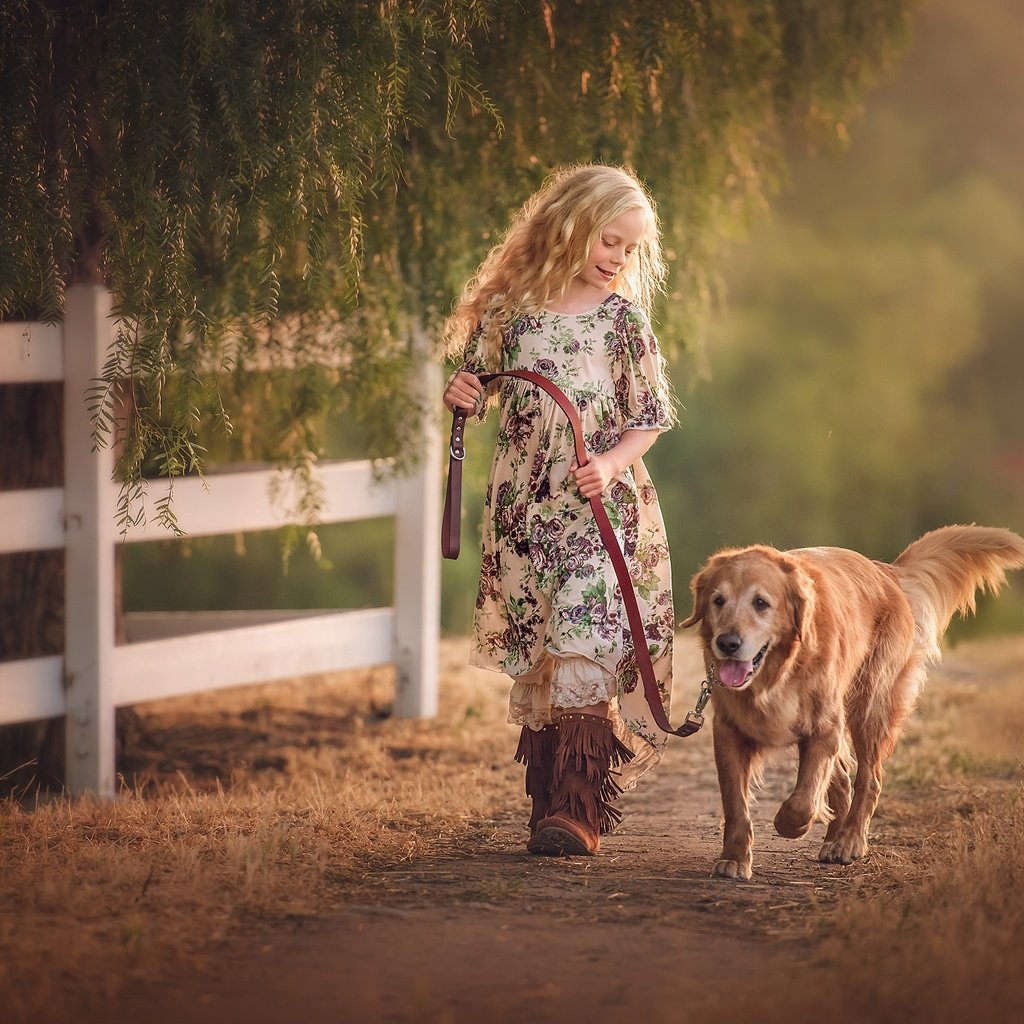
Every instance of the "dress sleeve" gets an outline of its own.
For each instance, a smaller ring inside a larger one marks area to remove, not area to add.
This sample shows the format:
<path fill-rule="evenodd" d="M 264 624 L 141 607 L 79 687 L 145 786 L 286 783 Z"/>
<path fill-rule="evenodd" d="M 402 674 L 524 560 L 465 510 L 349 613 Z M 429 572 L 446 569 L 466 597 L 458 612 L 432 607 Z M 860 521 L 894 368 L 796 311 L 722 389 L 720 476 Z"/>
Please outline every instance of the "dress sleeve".
<path fill-rule="evenodd" d="M 467 341 L 463 356 L 462 364 L 459 369 L 478 375 L 485 372 L 485 363 L 482 345 L 485 326 L 479 322 Z"/>
<path fill-rule="evenodd" d="M 462 363 L 455 372 L 465 371 L 479 376 L 487 372 L 485 356 L 483 350 L 483 341 L 485 330 L 485 322 L 479 322 L 468 339 L 463 354 Z M 481 422 L 485 421 L 487 409 L 496 404 L 498 389 L 498 381 L 493 381 L 485 387 L 484 398 L 479 404 L 476 415 Z"/>
<path fill-rule="evenodd" d="M 622 360 L 619 366 L 620 372 L 615 381 L 615 397 L 619 414 L 622 418 L 621 429 L 668 430 L 676 420 L 671 392 L 662 355 L 654 332 L 648 320 L 638 308 L 630 307 L 621 317 L 617 325 Z"/>

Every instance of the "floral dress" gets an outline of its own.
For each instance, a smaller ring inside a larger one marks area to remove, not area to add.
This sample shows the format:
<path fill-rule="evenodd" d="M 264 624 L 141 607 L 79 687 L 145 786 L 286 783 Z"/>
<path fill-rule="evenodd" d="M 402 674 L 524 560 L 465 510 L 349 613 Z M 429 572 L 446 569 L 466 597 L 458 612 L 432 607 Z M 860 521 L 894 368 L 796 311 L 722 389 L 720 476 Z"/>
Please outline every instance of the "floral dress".
<path fill-rule="evenodd" d="M 500 420 L 497 443 L 486 495 L 480 582 L 473 625 L 471 664 L 513 676 L 508 720 L 537 730 L 557 717 L 556 707 L 586 706 L 608 699 L 616 732 L 637 754 L 619 781 L 625 789 L 658 761 L 665 737 L 654 724 L 643 693 L 621 592 L 589 502 L 581 495 L 569 470 L 574 457 L 573 434 L 563 413 L 545 393 L 525 380 L 498 378 Z M 574 402 L 582 421 L 588 452 L 600 453 L 613 449 L 626 429 L 665 430 L 673 423 L 672 403 L 656 338 L 642 310 L 614 292 L 597 307 L 582 314 L 545 313 L 515 319 L 504 332 L 503 369 L 530 369 L 550 379 Z M 631 573 L 663 702 L 668 705 L 671 685 L 674 620 L 668 545 L 656 492 L 641 459 L 613 480 L 602 498 Z M 477 331 L 470 340 L 463 368 L 477 374 L 485 372 Z"/>

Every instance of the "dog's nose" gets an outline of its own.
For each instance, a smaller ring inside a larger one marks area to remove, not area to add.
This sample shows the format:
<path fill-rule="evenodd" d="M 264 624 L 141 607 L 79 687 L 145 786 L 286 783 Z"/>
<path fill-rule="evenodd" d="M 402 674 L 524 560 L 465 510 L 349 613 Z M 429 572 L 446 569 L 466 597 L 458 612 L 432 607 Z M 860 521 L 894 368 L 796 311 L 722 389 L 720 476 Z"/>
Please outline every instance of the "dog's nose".
<path fill-rule="evenodd" d="M 719 635 L 716 639 L 716 645 L 722 654 L 728 656 L 734 655 L 742 645 L 743 641 L 741 637 L 735 633 L 727 633 Z"/>

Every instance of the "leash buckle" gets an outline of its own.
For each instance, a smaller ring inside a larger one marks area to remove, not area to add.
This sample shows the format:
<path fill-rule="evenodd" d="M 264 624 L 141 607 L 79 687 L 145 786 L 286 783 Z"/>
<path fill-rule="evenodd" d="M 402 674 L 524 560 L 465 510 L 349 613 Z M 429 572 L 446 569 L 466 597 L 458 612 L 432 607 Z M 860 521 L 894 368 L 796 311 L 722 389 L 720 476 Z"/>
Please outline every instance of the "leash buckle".
<path fill-rule="evenodd" d="M 693 735 L 703 727 L 705 720 L 703 712 L 711 697 L 711 679 L 705 679 L 701 685 L 701 690 L 698 696 L 694 710 L 687 712 L 682 726 L 677 730 L 676 734 L 685 737 Z"/>
<path fill-rule="evenodd" d="M 464 448 L 457 449 L 452 445 L 449 446 L 449 451 L 452 458 L 460 462 L 464 460 L 466 456 L 466 452 Z"/>

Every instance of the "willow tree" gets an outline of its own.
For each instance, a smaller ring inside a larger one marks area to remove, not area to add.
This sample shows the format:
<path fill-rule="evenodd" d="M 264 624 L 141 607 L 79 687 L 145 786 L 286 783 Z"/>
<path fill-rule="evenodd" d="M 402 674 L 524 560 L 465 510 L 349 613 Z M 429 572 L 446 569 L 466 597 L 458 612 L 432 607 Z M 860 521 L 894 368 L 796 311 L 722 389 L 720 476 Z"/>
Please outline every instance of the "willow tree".
<path fill-rule="evenodd" d="M 680 299 L 668 310 L 670 335 L 683 339 L 685 319 L 707 302 L 708 240 L 741 222 L 780 179 L 783 131 L 801 125 L 816 142 L 841 139 L 862 95 L 904 35 L 909 0 L 751 0 L 726 6 L 706 0 L 536 2 L 513 0 L 421 0 L 414 2 L 187 0 L 167 6 L 139 0 L 7 0 L 0 15 L 0 136 L 6 140 L 0 180 L 0 315 L 60 319 L 64 287 L 72 281 L 105 282 L 112 290 L 120 327 L 107 375 L 112 388 L 97 420 L 102 431 L 115 411 L 117 381 L 131 380 L 136 418 L 126 426 L 123 473 L 131 481 L 153 456 L 167 472 L 189 471 L 202 463 L 194 441 L 204 413 L 224 416 L 216 376 L 282 363 L 321 365 L 327 388 L 311 387 L 303 374 L 283 376 L 274 400 L 302 420 L 310 403 L 352 402 L 360 412 L 380 396 L 402 394 L 410 322 L 434 323 L 508 211 L 554 164 L 575 159 L 621 160 L 637 165 L 660 199 Z M 415 418 L 391 416 L 377 445 L 383 451 L 415 435 Z M 318 440 L 292 427 L 281 453 L 295 459 Z"/>
<path fill-rule="evenodd" d="M 479 91 L 470 32 L 482 25 L 487 10 L 476 0 L 364 4 L 333 0 L 268 4 L 238 0 L 183 0 L 172 5 L 133 0 L 3 0 L 0 11 L 0 318 L 61 319 L 65 288 L 78 283 L 104 284 L 111 289 L 118 326 L 95 411 L 99 439 L 119 445 L 125 525 L 134 514 L 144 473 L 182 474 L 201 468 L 204 420 L 247 428 L 248 395 L 233 410 L 220 402 L 232 380 L 248 378 L 250 391 L 278 365 L 299 369 L 274 375 L 273 400 L 289 417 L 253 410 L 249 421 L 280 428 L 267 447 L 278 459 L 305 468 L 316 440 L 310 426 L 319 407 L 349 393 L 363 397 L 402 387 L 408 355 L 387 296 L 358 295 L 365 201 L 399 179 L 403 141 L 435 101 L 451 123 L 467 98 L 483 109 L 489 102 Z M 60 652 L 62 592 L 60 552 L 0 557 L 0 659 Z M 0 425 L 5 438 L 36 433 L 35 444 L 3 445 L 1 487 L 61 484 L 59 401 L 52 386 L 0 388 Z M 331 359 L 318 352 L 326 339 L 336 344 Z M 173 528 L 173 505 L 164 516 Z"/>
<path fill-rule="evenodd" d="M 309 470 L 320 451 L 324 410 L 341 408 L 373 425 L 370 454 L 414 453 L 422 400 L 409 385 L 415 335 L 428 338 L 499 225 L 553 165 L 572 160 L 621 160 L 636 165 L 659 199 L 676 290 L 662 312 L 661 331 L 669 344 L 694 346 L 695 326 L 710 302 L 713 242 L 762 205 L 783 174 L 783 138 L 795 127 L 816 144 L 841 143 L 862 95 L 903 40 L 912 0 L 748 0 L 726 5 L 709 0 L 377 0 L 295 0 L 277 5 L 248 0 L 118 0 L 6 0 L 0 7 L 0 318 L 61 319 L 64 288 L 76 282 L 104 283 L 112 292 L 118 327 L 95 407 L 98 435 L 118 443 L 126 524 L 145 476 L 198 472 L 211 425 L 234 431 L 229 446 Z M 5 388 L 3 422 L 26 422 L 46 395 Z M 6 562 L 2 590 L 18 602 L 30 583 Z M 20 486 L 25 474 L 12 466 L 0 485 Z M 7 646 L 0 657 L 43 652 L 35 650 Z"/>

